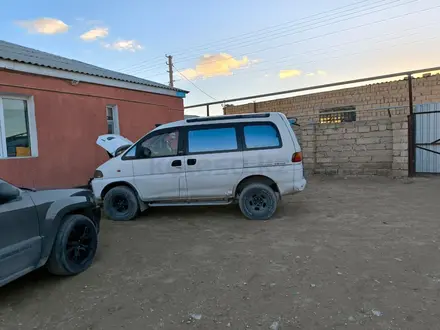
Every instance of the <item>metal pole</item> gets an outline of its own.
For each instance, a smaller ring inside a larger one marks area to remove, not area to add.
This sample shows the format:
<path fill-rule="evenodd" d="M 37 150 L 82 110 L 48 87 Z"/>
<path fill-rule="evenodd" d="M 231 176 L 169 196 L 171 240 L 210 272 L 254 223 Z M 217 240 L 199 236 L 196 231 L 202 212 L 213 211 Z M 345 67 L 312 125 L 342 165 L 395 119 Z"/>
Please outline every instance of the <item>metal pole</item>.
<path fill-rule="evenodd" d="M 413 93 L 412 80 L 412 76 L 410 73 L 408 76 L 408 85 L 409 99 L 409 103 L 410 111 L 409 111 L 412 116 L 413 112 Z"/>
<path fill-rule="evenodd" d="M 207 117 L 211 116 L 210 115 L 209 104 L 207 104 Z"/>
<path fill-rule="evenodd" d="M 415 153 L 416 149 L 415 142 L 415 116 L 413 112 L 414 108 L 413 99 L 413 88 L 412 81 L 413 77 L 410 73 L 408 76 L 408 88 L 409 104 L 408 129 L 408 177 L 415 177 Z"/>

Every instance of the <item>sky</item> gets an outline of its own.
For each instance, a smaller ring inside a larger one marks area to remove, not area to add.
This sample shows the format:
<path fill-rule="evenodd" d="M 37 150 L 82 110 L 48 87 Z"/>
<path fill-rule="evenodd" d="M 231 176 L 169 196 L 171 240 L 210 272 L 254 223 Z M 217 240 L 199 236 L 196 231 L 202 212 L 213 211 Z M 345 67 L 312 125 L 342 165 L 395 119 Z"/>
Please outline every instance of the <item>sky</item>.
<path fill-rule="evenodd" d="M 323 0 L 303 1 L 285 0 L 193 1 L 101 0 L 51 1 L 16 0 L 3 3 L 0 13 L 0 39 L 159 82 L 169 84 L 165 54 L 173 55 L 175 86 L 190 91 L 185 100 L 185 106 L 213 101 L 279 91 L 415 69 L 440 66 L 440 38 L 437 21 L 440 14 L 440 3 L 436 0 Z M 203 115 L 205 108 L 188 109 L 185 113 Z M 212 113 L 220 114 L 222 110 L 220 105 L 211 108 Z"/>

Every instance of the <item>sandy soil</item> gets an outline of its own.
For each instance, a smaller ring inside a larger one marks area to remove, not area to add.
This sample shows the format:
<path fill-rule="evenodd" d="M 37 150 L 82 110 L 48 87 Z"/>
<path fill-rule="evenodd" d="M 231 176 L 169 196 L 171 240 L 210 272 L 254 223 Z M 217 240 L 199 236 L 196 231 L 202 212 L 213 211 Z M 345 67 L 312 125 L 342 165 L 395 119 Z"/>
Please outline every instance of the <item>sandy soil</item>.
<path fill-rule="evenodd" d="M 99 253 L 93 266 L 86 273 L 70 278 L 59 278 L 48 275 L 43 271 L 35 272 L 0 289 L 0 329 L 211 329 L 440 329 L 440 178 L 420 179 L 410 183 L 385 179 L 337 179 L 314 177 L 304 193 L 284 199 L 274 219 L 266 222 L 247 221 L 243 218 L 236 207 L 216 208 L 156 209 L 133 222 L 119 223 L 103 220 Z"/>

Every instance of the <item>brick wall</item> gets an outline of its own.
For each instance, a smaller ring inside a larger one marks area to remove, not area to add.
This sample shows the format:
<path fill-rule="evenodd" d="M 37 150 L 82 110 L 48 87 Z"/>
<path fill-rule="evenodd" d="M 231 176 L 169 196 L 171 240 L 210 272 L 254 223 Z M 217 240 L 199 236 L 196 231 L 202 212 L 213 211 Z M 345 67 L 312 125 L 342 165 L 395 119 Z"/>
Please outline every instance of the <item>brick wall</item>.
<path fill-rule="evenodd" d="M 403 177 L 408 175 L 408 166 L 409 162 L 408 155 L 408 124 L 407 117 L 400 117 L 392 118 L 393 145 L 393 155 L 392 172 L 393 176 L 398 177 Z"/>
<path fill-rule="evenodd" d="M 225 114 L 231 114 L 257 112 L 282 112 L 289 116 L 297 116 L 300 123 L 313 121 L 317 121 L 321 110 L 344 106 L 355 106 L 358 113 L 357 120 L 368 120 L 387 117 L 389 116 L 387 108 L 392 108 L 391 115 L 396 116 L 400 116 L 408 113 L 408 80 L 403 80 L 380 83 L 356 87 L 316 93 L 247 104 L 235 106 L 225 106 L 224 111 Z M 420 78 L 413 79 L 413 90 L 414 104 L 418 104 L 436 102 L 440 102 L 440 75 L 433 75 Z M 397 109 L 394 107 L 405 107 Z"/>
<path fill-rule="evenodd" d="M 407 175 L 408 168 L 407 139 L 407 116 L 402 116 L 383 119 L 335 124 L 310 124 L 301 126 L 301 132 L 297 135 L 301 136 L 301 141 L 304 157 L 304 165 L 307 173 L 343 175 L 375 175 L 399 177 Z"/>
<path fill-rule="evenodd" d="M 308 173 L 321 173 L 347 175 L 389 175 L 395 177 L 408 176 L 408 129 L 407 116 L 409 112 L 409 95 L 407 78 L 403 80 L 372 84 L 363 86 L 321 92 L 235 106 L 228 105 L 224 107 L 224 114 L 233 114 L 259 112 L 281 112 L 291 117 L 297 117 L 302 128 L 296 130 L 297 135 L 303 146 L 305 168 Z M 440 75 L 433 75 L 427 74 L 422 77 L 413 79 L 413 105 L 440 102 Z M 348 106 L 354 106 L 356 110 L 356 121 L 352 123 L 330 124 L 318 124 L 320 111 Z"/>

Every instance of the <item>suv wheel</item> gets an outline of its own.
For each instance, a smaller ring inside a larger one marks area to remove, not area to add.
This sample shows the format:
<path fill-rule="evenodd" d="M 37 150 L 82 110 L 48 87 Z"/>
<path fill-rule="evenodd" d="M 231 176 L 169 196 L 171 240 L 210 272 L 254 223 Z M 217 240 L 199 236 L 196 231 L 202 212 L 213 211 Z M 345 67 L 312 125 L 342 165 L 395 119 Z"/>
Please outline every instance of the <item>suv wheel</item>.
<path fill-rule="evenodd" d="M 47 266 L 50 273 L 57 275 L 74 275 L 82 272 L 89 268 L 92 263 L 95 256 L 98 244 L 98 235 L 97 230 L 93 222 L 86 216 L 78 214 L 69 215 L 64 219 L 58 231 Z"/>
<path fill-rule="evenodd" d="M 255 220 L 268 220 L 275 212 L 277 207 L 278 199 L 274 191 L 268 186 L 264 184 L 258 183 L 254 183 L 245 187 L 241 193 L 239 197 L 239 205 L 242 212 L 248 219 Z"/>
<path fill-rule="evenodd" d="M 119 186 L 113 188 L 108 191 L 104 198 L 103 205 L 105 214 L 112 220 L 117 221 L 127 221 L 131 220 L 137 216 L 139 209 L 138 201 L 136 196 L 132 189 L 128 187 L 124 186 Z"/>

